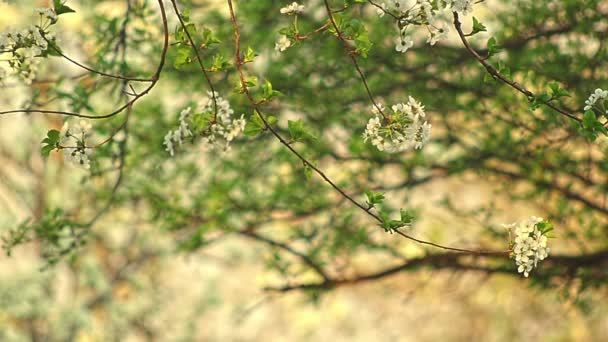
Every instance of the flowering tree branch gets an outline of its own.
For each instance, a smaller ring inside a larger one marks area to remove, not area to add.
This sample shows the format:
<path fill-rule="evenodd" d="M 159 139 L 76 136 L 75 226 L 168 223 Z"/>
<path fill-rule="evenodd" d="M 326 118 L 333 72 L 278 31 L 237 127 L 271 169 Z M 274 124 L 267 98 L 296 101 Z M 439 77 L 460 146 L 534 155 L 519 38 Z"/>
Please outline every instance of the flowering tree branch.
<path fill-rule="evenodd" d="M 126 103 L 113 111 L 109 113 L 101 115 L 91 115 L 62 111 L 39 109 L 18 109 L 14 110 L 0 111 L 0 115 L 4 115 L 18 113 L 35 113 L 75 117 L 87 119 L 107 119 L 121 113 L 150 92 L 155 87 L 159 80 L 164 66 L 169 45 L 169 34 L 167 20 L 164 5 L 162 0 L 158 0 L 163 28 L 163 45 L 159 62 L 155 72 L 150 79 L 150 84 L 142 91 L 140 93 L 134 94 L 134 98 L 130 100 Z"/>

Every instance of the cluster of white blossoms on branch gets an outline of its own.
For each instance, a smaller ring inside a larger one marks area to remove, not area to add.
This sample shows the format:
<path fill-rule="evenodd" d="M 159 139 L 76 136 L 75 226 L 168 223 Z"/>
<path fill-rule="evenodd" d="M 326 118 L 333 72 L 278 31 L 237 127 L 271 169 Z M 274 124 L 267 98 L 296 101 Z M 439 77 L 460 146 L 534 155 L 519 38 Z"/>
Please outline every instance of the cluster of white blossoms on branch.
<path fill-rule="evenodd" d="M 304 9 L 304 6 L 296 2 L 292 2 L 291 4 L 284 7 L 280 9 L 280 14 L 291 15 L 297 15 L 303 13 Z M 275 50 L 279 52 L 283 52 L 284 51 L 291 46 L 292 42 L 286 35 L 281 35 L 278 39 L 275 44 Z"/>
<path fill-rule="evenodd" d="M 36 75 L 40 61 L 38 57 L 43 56 L 49 47 L 49 42 L 54 42 L 54 35 L 48 31 L 49 27 L 57 22 L 57 15 L 52 9 L 46 8 L 39 8 L 35 10 L 40 16 L 40 25 L 33 25 L 21 30 L 9 27 L 5 31 L 0 33 L 0 53 L 5 56 L 1 59 L 8 64 L 9 70 L 6 70 L 0 65 L 0 83 L 6 78 L 10 76 L 15 75 L 22 79 L 26 84 L 30 84 Z"/>
<path fill-rule="evenodd" d="M 502 225 L 515 235 L 514 240 L 511 242 L 512 246 L 512 254 L 515 260 L 519 273 L 523 273 L 526 278 L 530 273 L 538 264 L 538 262 L 547 258 L 550 250 L 547 246 L 547 238 L 546 233 L 552 229 L 550 224 L 539 217 L 532 216 L 528 219 L 523 221 L 505 225 Z"/>
<path fill-rule="evenodd" d="M 243 114 L 238 118 L 233 117 L 234 111 L 232 110 L 228 101 L 219 96 L 217 92 L 208 92 L 208 96 L 198 104 L 199 111 L 195 111 L 191 106 L 181 111 L 179 118 L 179 127 L 167 133 L 164 138 L 165 149 L 172 157 L 175 153 L 175 148 L 182 145 L 185 139 L 193 139 L 200 136 L 202 144 L 205 149 L 217 149 L 225 151 L 230 150 L 230 143 L 244 130 L 246 123 Z"/>
<path fill-rule="evenodd" d="M 63 149 L 65 158 L 72 163 L 85 169 L 90 169 L 90 157 L 92 154 L 93 149 L 86 145 L 87 138 L 90 136 L 91 124 L 85 121 L 80 121 L 78 125 L 70 127 L 68 122 L 65 122 L 60 132 L 60 138 L 59 145 L 61 149 Z"/>
<path fill-rule="evenodd" d="M 584 110 L 586 111 L 591 109 L 596 108 L 603 114 L 608 115 L 608 106 L 607 108 L 604 102 L 608 99 L 608 90 L 603 90 L 598 88 L 589 96 L 588 100 L 585 101 L 585 105 Z"/>
<path fill-rule="evenodd" d="M 283 14 L 289 15 L 302 13 L 304 9 L 304 6 L 296 2 L 294 2 L 280 9 L 280 13 Z"/>
<path fill-rule="evenodd" d="M 445 4 L 446 2 L 446 7 L 449 6 L 453 12 L 456 12 L 463 15 L 467 15 L 471 13 L 473 10 L 473 5 L 475 1 L 473 0 L 444 0 Z"/>
<path fill-rule="evenodd" d="M 379 151 L 394 152 L 400 152 L 411 148 L 420 149 L 426 144 L 430 137 L 431 125 L 425 119 L 425 113 L 423 105 L 410 96 L 407 103 L 402 103 L 396 104 L 391 107 L 392 113 L 386 114 L 387 110 L 381 104 L 377 107 L 373 105 L 372 110 L 374 117 L 369 120 L 363 135 L 365 143 L 369 140 Z"/>
<path fill-rule="evenodd" d="M 440 24 L 440 19 L 443 13 L 447 10 L 464 15 L 468 15 L 472 12 L 474 1 L 470 0 L 445 0 L 441 1 L 417 0 L 393 0 L 386 2 L 372 2 L 379 17 L 384 17 L 386 13 L 395 20 L 399 29 L 399 35 L 396 40 L 396 51 L 404 53 L 415 44 L 411 37 L 411 27 L 424 26 L 429 34 L 426 42 L 434 46 L 438 41 L 446 38 L 449 31 L 445 22 Z"/>

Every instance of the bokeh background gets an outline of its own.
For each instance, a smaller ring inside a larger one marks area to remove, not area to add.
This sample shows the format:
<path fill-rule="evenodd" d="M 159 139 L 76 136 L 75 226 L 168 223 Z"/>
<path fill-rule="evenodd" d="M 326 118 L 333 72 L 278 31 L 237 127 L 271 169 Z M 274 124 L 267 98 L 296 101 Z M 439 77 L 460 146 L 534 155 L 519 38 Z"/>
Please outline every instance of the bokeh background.
<path fill-rule="evenodd" d="M 278 251 L 242 235 L 213 230 L 193 249 L 186 243 L 201 230 L 197 225 L 184 230 L 196 217 L 187 216 L 201 208 L 222 208 L 232 188 L 250 182 L 257 197 L 273 197 L 278 204 L 272 212 L 258 209 L 272 219 L 261 228 L 267 236 L 290 240 L 290 226 L 322 225 L 346 207 L 319 181 L 306 188 L 305 180 L 292 181 L 300 166 L 269 138 L 255 141 L 257 149 L 246 150 L 246 139 L 225 160 L 194 148 L 173 160 L 166 155 L 160 142 L 165 131 L 174 125 L 178 111 L 191 101 L 198 99 L 205 88 L 195 69 L 176 70 L 171 66 L 171 51 L 163 82 L 134 107 L 131 146 L 122 186 L 115 204 L 93 224 L 85 246 L 48 265 L 45 244 L 35 241 L 16 247 L 10 256 L 0 255 L 0 341 L 604 341 L 608 339 L 608 301 L 605 286 L 587 287 L 575 278 L 548 287 L 514 274 L 486 274 L 478 271 L 418 269 L 313 294 L 306 291 L 276 292 L 264 288 L 314 280 L 314 275 L 295 264 L 279 266 Z M 274 86 L 286 94 L 288 99 L 272 105 L 282 121 L 306 116 L 325 143 L 319 163 L 329 176 L 343 183 L 353 180 L 360 194 L 365 186 L 392 187 L 388 202 L 397 209 L 405 204 L 417 210 L 416 236 L 453 245 L 507 248 L 507 240 L 486 235 L 488 229 L 533 215 L 556 217 L 560 210 L 547 206 L 560 201 L 553 193 L 545 197 L 505 195 L 505 185 L 512 190 L 528 191 L 525 182 L 505 181 L 489 172 L 482 175 L 470 169 L 410 186 L 400 186 L 404 172 L 398 165 L 386 164 L 379 168 L 364 161 L 328 159 L 327 146 L 341 156 L 352 152 L 351 127 L 363 127 L 365 121 L 354 121 L 368 107 L 351 65 L 338 44 L 330 45 L 328 55 L 317 54 L 331 38 L 329 34 L 287 51 L 291 54 L 280 57 L 273 48 L 281 20 L 277 10 L 285 4 L 277 1 L 237 1 L 238 11 L 249 43 L 259 51 L 252 73 L 272 76 Z M 24 223 L 46 218 L 51 208 L 62 208 L 64 214 L 82 221 L 94 215 L 108 199 L 116 173 L 89 178 L 89 173 L 63 161 L 61 152 L 42 158 L 39 144 L 48 129 L 61 127 L 64 118 L 40 115 L 5 115 L 0 117 L 0 235 Z M 484 133 L 487 123 L 467 117 L 466 108 L 527 112 L 525 98 L 510 94 L 511 89 L 481 90 L 505 100 L 472 105 L 467 99 L 483 88 L 475 63 L 451 67 L 453 60 L 441 57 L 461 48 L 453 30 L 440 47 L 415 49 L 410 57 L 395 56 L 392 35 L 384 41 L 376 39 L 378 52 L 363 64 L 369 72 L 371 86 L 388 103 L 410 91 L 428 104 L 437 139 L 452 129 L 474 145 L 483 143 L 464 127 Z M 127 1 L 68 1 L 77 13 L 62 16 L 56 30 L 64 53 L 89 65 L 99 65 L 105 51 L 100 47 L 111 30 L 97 24 L 95 17 L 116 18 L 119 25 L 127 9 Z M 371 226 L 366 232 L 377 248 L 346 249 L 325 256 L 328 267 L 337 276 L 364 274 L 396 264 L 403 257 L 417 256 L 430 251 Z M 78 89 L 96 90 L 104 86 L 71 79 L 83 71 L 57 57 L 44 62 L 38 81 L 63 79 L 52 85 L 36 81 L 32 87 L 9 81 L 0 90 L 0 109 L 22 108 L 34 98 L 41 102 L 48 86 L 77 94 Z M 152 19 L 131 21 L 128 31 L 137 45 L 126 60 L 132 69 L 143 72 L 154 70 L 162 33 L 156 3 L 150 0 L 147 8 Z M 231 30 L 224 1 L 195 1 L 180 6 L 192 8 L 192 20 L 208 25 L 226 40 L 226 51 L 232 49 Z M 34 8 L 51 5 L 51 1 L 9 1 L 0 4 L 0 27 L 31 25 Z M 606 245 L 606 230 L 551 241 L 555 253 L 570 254 Z M 328 199 L 324 206 L 330 209 L 309 220 L 282 222 L 294 204 L 309 195 Z M 519 13 L 500 1 L 487 1 L 477 6 L 473 15 L 507 36 L 521 27 L 501 27 L 495 13 Z M 88 101 L 103 112 L 121 99 L 115 89 L 104 88 Z M 231 207 L 223 214 L 224 223 L 255 216 L 256 208 Z M 538 43 L 565 46 L 564 49 L 582 51 L 594 48 L 594 40 L 577 50 L 570 44 L 570 35 Z M 394 71 L 428 61 L 419 55 L 439 61 L 420 74 Z M 309 8 L 314 23 L 323 23 L 323 11 L 319 0 L 302 2 Z M 538 76 L 543 80 L 559 74 L 562 61 L 547 56 L 548 75 Z M 427 156 L 446 156 L 459 151 L 428 145 Z M 597 75 L 587 76 L 599 83 L 606 80 L 606 62 L 599 62 Z M 389 22 L 374 24 L 374 38 L 394 29 Z M 231 89 L 232 76 L 213 76 L 222 90 Z M 374 9 L 363 5 L 358 13 L 375 23 Z M 342 119 L 323 119 L 350 108 L 357 113 Z M 178 26 L 169 2 L 165 1 L 171 30 Z M 292 197 L 280 197 L 275 192 L 301 187 Z M 365 217 L 331 224 L 359 226 Z M 563 82 L 581 87 L 578 101 L 594 86 Z M 291 160 L 291 166 L 268 164 L 267 159 Z M 598 189 L 582 189 L 581 192 L 599 201 Z M 520 55 L 541 58 L 534 45 Z M 551 160 L 553 166 L 576 164 L 577 160 Z M 48 105 L 54 108 L 70 108 L 69 100 Z M 598 140 L 596 153 L 601 159 L 606 143 Z M 593 19 L 605 34 L 606 19 Z M 527 59 L 509 56 L 524 69 Z M 305 73 L 306 85 L 298 85 L 297 74 Z M 276 31 L 256 31 L 265 22 Z M 95 128 L 99 140 L 110 128 Z M 450 100 L 465 99 L 448 112 Z M 246 108 L 244 100 L 235 100 L 237 111 Z M 261 176 L 253 176 L 241 170 L 260 170 Z M 605 224 L 605 215 L 594 221 L 596 227 Z M 313 108 L 311 117 L 302 114 L 302 108 Z M 419 175 L 436 175 L 422 166 Z M 303 241 L 293 241 L 297 248 L 308 249 Z M 272 179 L 272 189 L 265 187 L 264 180 Z M 417 45 L 424 45 L 424 37 L 416 37 Z M 209 191 L 202 201 L 195 194 Z M 445 84 L 432 77 L 434 69 Z M 135 9 L 141 1 L 129 1 Z M 560 222 L 572 226 L 564 217 Z"/>

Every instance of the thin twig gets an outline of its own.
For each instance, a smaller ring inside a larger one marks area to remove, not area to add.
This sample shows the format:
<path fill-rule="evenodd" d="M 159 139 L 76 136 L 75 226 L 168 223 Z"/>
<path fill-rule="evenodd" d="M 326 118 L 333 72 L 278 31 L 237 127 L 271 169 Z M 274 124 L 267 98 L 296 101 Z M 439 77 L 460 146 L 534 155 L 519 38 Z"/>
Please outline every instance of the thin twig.
<path fill-rule="evenodd" d="M 530 100 L 531 100 L 537 97 L 534 93 L 515 82 L 507 78 L 501 74 L 490 64 L 472 48 L 466 38 L 466 36 L 462 30 L 461 23 L 457 12 L 453 12 L 454 21 L 453 22 L 457 32 L 466 49 L 494 78 L 499 80 L 525 95 Z M 542 103 L 563 115 L 578 122 L 582 122 L 583 121 L 571 113 L 558 107 L 549 101 L 542 101 Z"/>
<path fill-rule="evenodd" d="M 88 119 L 104 119 L 112 117 L 122 112 L 131 106 L 141 98 L 149 93 L 155 86 L 158 82 L 162 71 L 166 61 L 166 56 L 169 45 L 169 35 L 167 19 L 165 10 L 163 0 L 158 0 L 164 33 L 163 46 L 161 53 L 160 60 L 157 68 L 151 79 L 152 80 L 148 87 L 132 99 L 117 109 L 107 114 L 96 116 L 64 111 L 49 110 L 33 108 L 35 109 L 19 109 L 4 111 L 0 111 L 0 115 L 5 115 L 19 113 L 36 113 L 54 115 L 59 115 L 83 118 Z"/>
<path fill-rule="evenodd" d="M 233 6 L 232 0 L 227 0 L 235 37 L 235 66 L 239 75 L 242 92 L 245 94 L 256 114 L 262 121 L 265 127 L 288 149 L 296 156 L 300 159 L 303 164 L 309 167 L 313 170 L 339 194 L 357 207 L 373 218 L 379 223 L 383 223 L 383 220 L 376 214 L 372 212 L 370 208 L 365 205 L 360 203 L 350 196 L 327 176 L 324 172 L 314 165 L 304 157 L 285 139 L 271 126 L 259 108 L 259 104 L 255 100 L 246 85 L 244 73 L 242 69 L 243 64 L 240 51 L 240 33 Z M 398 230 L 394 230 L 400 235 L 405 238 L 418 243 L 432 246 L 438 248 L 455 252 L 473 254 L 509 255 L 507 251 L 470 250 L 466 249 L 449 247 L 415 238 Z"/>
<path fill-rule="evenodd" d="M 212 93 L 212 99 L 214 106 L 214 119 L 217 119 L 218 110 L 215 90 L 213 85 L 205 68 L 197 46 L 190 34 L 184 21 L 177 7 L 175 0 L 171 0 L 174 9 L 180 23 L 190 43 L 192 48 L 194 51 L 199 65 L 206 81 Z"/>

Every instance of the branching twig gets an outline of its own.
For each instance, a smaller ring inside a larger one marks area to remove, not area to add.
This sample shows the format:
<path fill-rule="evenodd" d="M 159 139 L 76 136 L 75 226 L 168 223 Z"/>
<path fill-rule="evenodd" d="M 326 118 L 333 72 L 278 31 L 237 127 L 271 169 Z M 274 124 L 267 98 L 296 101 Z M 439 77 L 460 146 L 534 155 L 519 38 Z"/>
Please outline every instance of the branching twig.
<path fill-rule="evenodd" d="M 104 119 L 112 117 L 122 112 L 131 106 L 141 98 L 146 95 L 155 87 L 158 82 L 166 60 L 166 56 L 169 45 L 169 35 L 167 19 L 164 5 L 162 0 L 158 0 L 164 33 L 163 44 L 159 63 L 157 68 L 151 79 L 151 81 L 148 87 L 138 94 L 132 99 L 117 109 L 107 114 L 96 116 L 64 111 L 49 110 L 41 109 L 20 109 L 4 111 L 0 111 L 0 115 L 5 115 L 17 113 L 36 113 L 54 115 L 59 115 L 83 118 L 88 119 Z"/>
<path fill-rule="evenodd" d="M 487 71 L 490 74 L 495 78 L 515 89 L 526 96 L 529 101 L 537 97 L 534 93 L 515 82 L 509 79 L 504 76 L 490 64 L 488 63 L 486 59 L 478 54 L 470 45 L 466 38 L 465 34 L 462 30 L 461 24 L 457 12 L 453 12 L 454 21 L 453 22 L 457 32 L 466 49 Z M 550 101 L 542 101 L 542 103 L 563 115 L 578 122 L 582 122 L 583 121 L 571 113 L 558 107 Z"/>
<path fill-rule="evenodd" d="M 255 113 L 262 121 L 264 125 L 280 142 L 297 157 L 300 159 L 303 164 L 309 167 L 313 170 L 339 194 L 360 209 L 373 218 L 379 223 L 383 223 L 383 220 L 377 214 L 373 213 L 369 207 L 359 202 L 349 195 L 334 182 L 321 170 L 304 157 L 284 138 L 279 134 L 277 130 L 270 125 L 260 109 L 258 104 L 253 97 L 246 84 L 244 73 L 242 69 L 243 63 L 240 50 L 240 33 L 233 6 L 232 0 L 227 0 L 235 37 L 235 66 L 239 75 L 241 90 L 247 97 Z M 395 230 L 398 234 L 405 238 L 415 242 L 454 252 L 473 254 L 508 255 L 509 251 L 471 250 L 446 246 L 418 239 L 396 229 Z"/>

